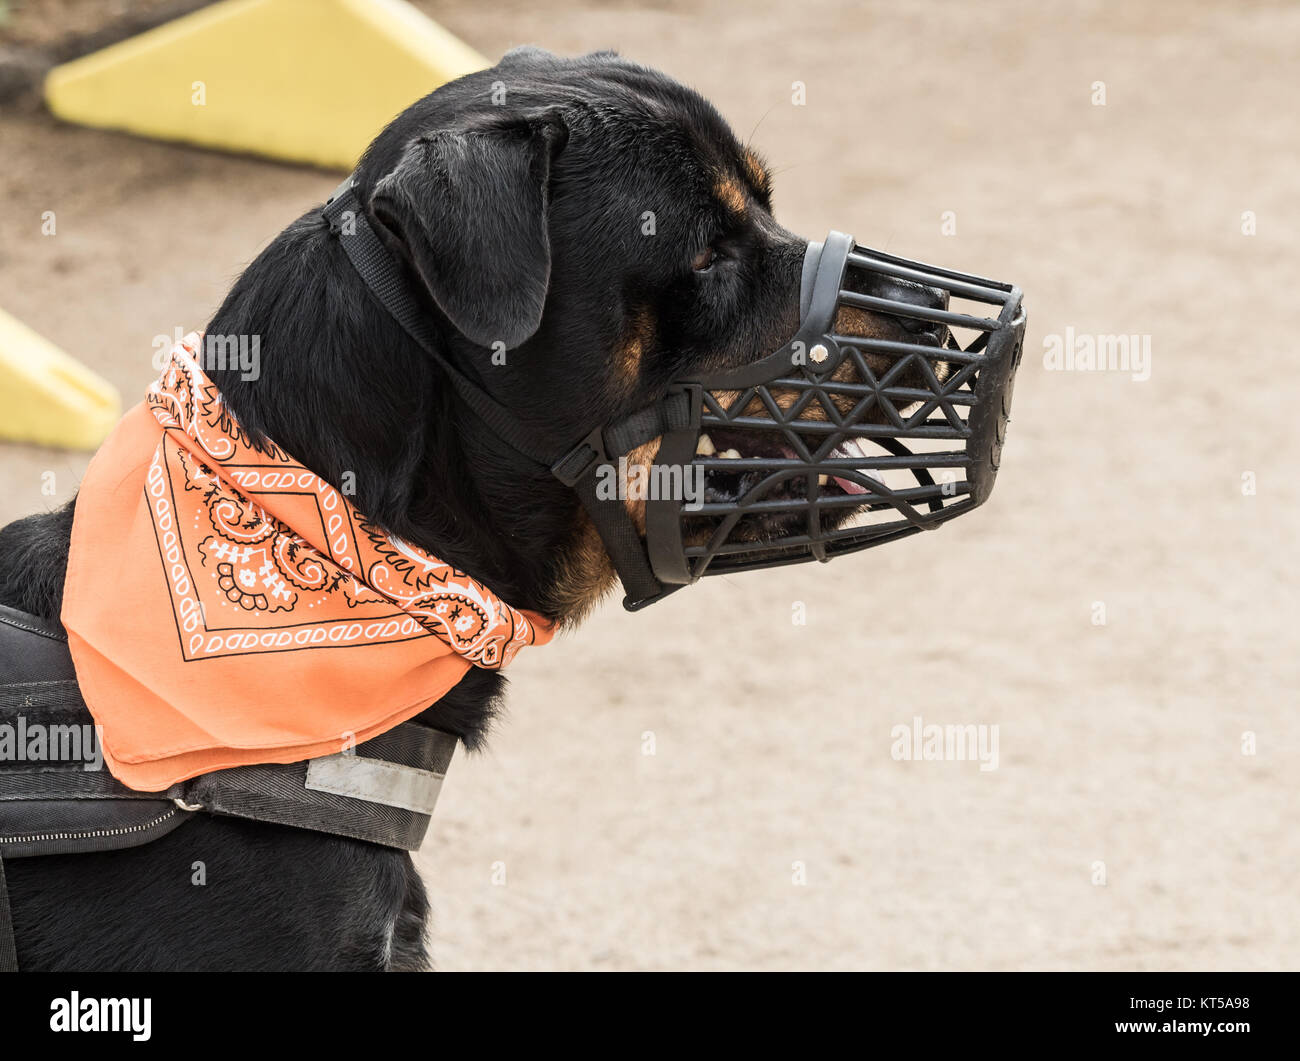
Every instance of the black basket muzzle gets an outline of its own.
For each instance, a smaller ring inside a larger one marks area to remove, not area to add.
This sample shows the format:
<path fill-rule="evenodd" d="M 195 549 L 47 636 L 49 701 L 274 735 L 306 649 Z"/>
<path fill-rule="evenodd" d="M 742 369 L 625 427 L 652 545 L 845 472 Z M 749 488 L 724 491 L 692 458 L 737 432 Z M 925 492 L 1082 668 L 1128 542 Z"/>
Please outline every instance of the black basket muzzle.
<path fill-rule="evenodd" d="M 683 489 L 658 491 L 646 500 L 646 546 L 654 575 L 667 591 L 709 575 L 833 558 L 930 529 L 975 508 L 990 495 L 998 470 L 1026 322 L 1019 288 L 870 251 L 843 233 L 831 232 L 823 243 L 810 243 L 805 258 L 799 331 L 791 342 L 761 361 L 722 374 L 681 381 L 671 389 L 669 399 L 686 403 L 690 414 L 663 433 L 655 470 L 675 472 Z M 889 338 L 875 337 L 882 317 L 901 323 Z M 953 304 L 975 304 L 973 312 L 960 312 Z"/>

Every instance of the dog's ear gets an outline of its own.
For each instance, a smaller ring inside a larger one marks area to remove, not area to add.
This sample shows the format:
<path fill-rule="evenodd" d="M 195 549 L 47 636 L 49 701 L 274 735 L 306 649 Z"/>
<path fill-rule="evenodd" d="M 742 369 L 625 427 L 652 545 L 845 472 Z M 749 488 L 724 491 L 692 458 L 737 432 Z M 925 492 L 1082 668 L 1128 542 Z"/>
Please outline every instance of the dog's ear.
<path fill-rule="evenodd" d="M 396 168 L 376 184 L 370 203 L 375 218 L 400 240 L 436 304 L 458 330 L 477 345 L 490 346 L 500 340 L 508 350 L 527 340 L 539 327 L 549 284 L 551 255 L 548 223 L 551 162 L 567 139 L 567 131 L 557 111 L 546 111 L 532 117 L 499 122 L 469 131 L 441 131 L 421 137 L 409 144 Z"/>
<path fill-rule="evenodd" d="M 554 53 L 533 45 L 521 45 L 513 48 L 503 55 L 498 65 L 505 67 L 514 67 L 528 65 L 552 65 L 557 64 L 561 61 Z"/>

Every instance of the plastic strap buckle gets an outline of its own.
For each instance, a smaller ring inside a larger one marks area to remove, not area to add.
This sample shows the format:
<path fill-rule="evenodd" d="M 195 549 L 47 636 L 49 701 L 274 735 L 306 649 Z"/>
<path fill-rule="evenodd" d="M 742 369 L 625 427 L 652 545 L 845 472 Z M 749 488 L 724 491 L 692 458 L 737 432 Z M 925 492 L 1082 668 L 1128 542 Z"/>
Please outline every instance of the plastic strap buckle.
<path fill-rule="evenodd" d="M 343 200 L 353 189 L 354 174 L 349 174 L 336 188 L 330 195 L 322 209 L 322 215 L 329 225 L 332 234 L 337 235 L 342 231 L 342 216 L 345 212 Z"/>
<path fill-rule="evenodd" d="M 623 602 L 623 607 L 629 612 L 637 612 L 650 605 L 685 587 L 690 583 L 666 584 L 661 591 L 652 595 L 633 600 L 630 596 L 626 596 Z"/>
<path fill-rule="evenodd" d="M 572 488 L 599 464 L 608 462 L 603 437 L 603 429 L 598 427 L 568 453 L 557 461 L 551 468 L 552 474 L 565 485 Z"/>

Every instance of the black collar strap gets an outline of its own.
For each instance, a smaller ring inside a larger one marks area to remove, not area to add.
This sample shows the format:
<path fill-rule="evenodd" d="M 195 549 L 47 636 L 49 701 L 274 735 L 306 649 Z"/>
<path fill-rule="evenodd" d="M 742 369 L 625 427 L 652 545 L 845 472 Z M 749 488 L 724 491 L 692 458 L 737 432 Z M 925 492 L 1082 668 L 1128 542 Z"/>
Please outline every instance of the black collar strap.
<path fill-rule="evenodd" d="M 586 439 L 556 456 L 559 447 L 539 438 L 519 422 L 518 418 L 443 356 L 421 308 L 412 295 L 396 261 L 374 231 L 349 174 L 321 209 L 332 235 L 338 237 L 351 264 L 373 296 L 446 375 L 459 396 L 491 430 L 516 451 L 551 470 L 561 482 L 573 489 L 590 515 L 615 566 L 626 592 L 625 607 L 634 611 L 681 587 L 661 584 L 652 571 L 643 542 L 622 502 L 598 499 L 596 469 L 675 427 L 690 421 L 692 396 L 685 392 L 674 393 L 666 400 L 632 415 L 619 424 L 595 429 Z"/>

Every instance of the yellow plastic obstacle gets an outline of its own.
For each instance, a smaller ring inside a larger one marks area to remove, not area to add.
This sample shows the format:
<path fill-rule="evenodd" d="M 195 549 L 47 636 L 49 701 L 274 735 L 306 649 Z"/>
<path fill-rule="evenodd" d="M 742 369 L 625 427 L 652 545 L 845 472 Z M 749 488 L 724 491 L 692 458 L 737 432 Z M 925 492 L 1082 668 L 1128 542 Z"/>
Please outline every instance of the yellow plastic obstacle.
<path fill-rule="evenodd" d="M 74 449 L 95 449 L 119 419 L 121 411 L 119 394 L 110 384 L 10 315 L 0 310 L 0 438 Z"/>
<path fill-rule="evenodd" d="M 402 0 L 224 0 L 115 45 L 52 69 L 45 82 L 45 98 L 52 112 L 67 121 L 332 168 L 350 170 L 366 146 L 393 116 L 443 83 L 489 65 L 481 55 Z"/>

